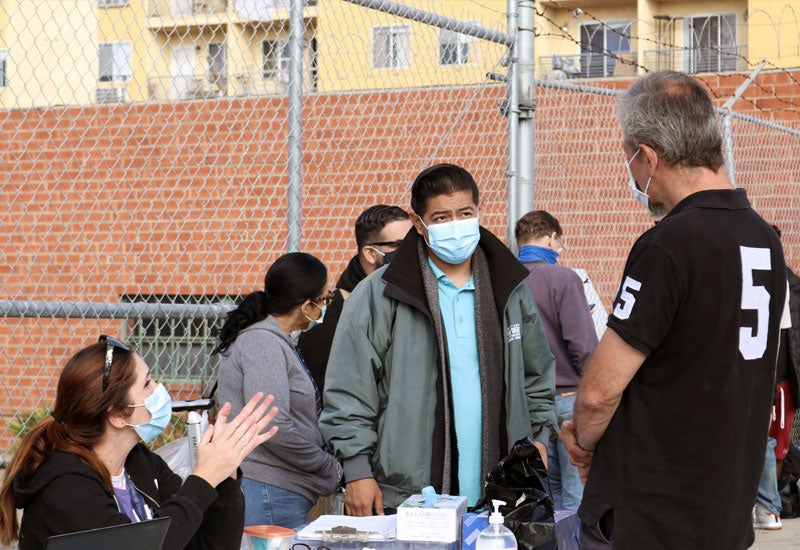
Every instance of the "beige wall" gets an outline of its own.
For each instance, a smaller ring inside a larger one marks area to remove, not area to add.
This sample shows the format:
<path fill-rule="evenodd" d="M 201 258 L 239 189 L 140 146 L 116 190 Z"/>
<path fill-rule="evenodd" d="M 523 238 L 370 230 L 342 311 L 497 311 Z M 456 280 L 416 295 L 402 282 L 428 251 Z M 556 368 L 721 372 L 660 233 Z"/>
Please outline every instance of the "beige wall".
<path fill-rule="evenodd" d="M 3 0 L 0 12 L 0 49 L 7 49 L 7 88 L 0 88 L 0 109 L 95 103 L 97 88 L 125 87 L 127 101 L 173 100 L 171 65 L 176 46 L 194 47 L 199 97 L 255 95 L 283 93 L 285 86 L 278 78 L 263 80 L 261 73 L 263 39 L 288 36 L 288 9 L 273 10 L 271 23 L 242 20 L 234 9 L 234 0 L 208 0 L 209 9 L 190 15 L 175 12 L 175 0 L 130 0 L 123 8 L 99 8 L 96 0 Z M 580 24 L 596 21 L 631 20 L 632 48 L 637 64 L 652 69 L 666 60 L 675 69 L 686 70 L 683 16 L 734 13 L 737 17 L 737 42 L 748 47 L 739 52 L 752 62 L 739 64 L 738 71 L 746 71 L 766 57 L 770 62 L 767 68 L 800 66 L 800 4 L 783 0 L 720 0 L 700 3 L 688 0 L 562 0 L 537 2 L 537 9 L 535 55 L 538 66 L 549 70 L 553 55 L 572 56 L 579 54 Z M 506 47 L 469 38 L 467 63 L 443 66 L 439 58 L 439 29 L 387 15 L 338 0 L 319 0 L 318 6 L 306 8 L 306 42 L 315 36 L 318 48 L 318 91 L 408 88 L 485 82 L 488 71 L 506 72 L 500 64 Z M 488 28 L 506 32 L 506 0 L 408 0 L 406 4 L 461 20 L 475 21 Z M 373 39 L 374 27 L 406 24 L 410 30 L 410 63 L 402 68 L 373 68 Z M 128 82 L 98 83 L 98 43 L 129 41 L 132 45 L 132 77 Z M 225 42 L 227 49 L 227 81 L 217 86 L 208 82 L 208 43 Z M 659 48 L 656 16 L 669 16 L 670 22 L 660 24 L 674 32 L 660 41 L 674 43 L 674 55 L 653 52 Z M 306 90 L 311 92 L 310 51 L 305 50 Z"/>
<path fill-rule="evenodd" d="M 763 58 L 767 58 L 774 65 L 783 68 L 800 67 L 800 2 L 783 0 L 750 0 L 748 8 L 749 17 L 748 26 L 748 41 L 751 60 L 757 63 Z"/>
<path fill-rule="evenodd" d="M 505 47 L 480 40 L 469 40 L 467 63 L 458 65 L 440 65 L 439 60 L 439 30 L 435 27 L 406 20 L 335 0 L 320 0 L 318 7 L 318 29 L 320 76 L 320 91 L 403 88 L 483 82 L 488 71 L 505 72 L 498 63 L 505 51 Z M 475 21 L 486 28 L 506 32 L 505 0 L 487 0 L 477 3 L 461 0 L 437 0 L 423 1 L 415 0 L 406 4 L 461 20 Z M 410 30 L 410 60 L 408 66 L 393 68 L 373 68 L 373 36 L 374 28 L 388 25 L 407 25 Z"/>
<path fill-rule="evenodd" d="M 93 103 L 97 76 L 97 36 L 98 20 L 95 0 L 5 0 L 5 7 L 8 20 L 2 31 L 3 38 L 8 46 L 7 70 L 8 74 L 8 88 L 5 94 L 3 108 L 22 108 L 35 106 L 88 104 Z"/>

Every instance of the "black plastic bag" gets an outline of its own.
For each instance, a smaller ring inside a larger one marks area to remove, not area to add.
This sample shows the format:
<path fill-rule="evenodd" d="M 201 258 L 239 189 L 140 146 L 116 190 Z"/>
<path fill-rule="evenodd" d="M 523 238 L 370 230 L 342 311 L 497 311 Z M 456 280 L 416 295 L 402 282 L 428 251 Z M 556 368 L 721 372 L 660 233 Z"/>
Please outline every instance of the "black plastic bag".
<path fill-rule="evenodd" d="M 485 502 L 491 508 L 491 500 L 501 500 L 507 503 L 499 508 L 505 519 L 505 524 L 515 535 L 519 549 L 528 550 L 554 550 L 556 546 L 554 511 L 546 470 L 539 451 L 529 438 L 525 438 L 516 442 L 507 456 L 499 462 L 497 468 L 488 474 L 485 485 Z"/>
<path fill-rule="evenodd" d="M 794 518 L 800 516 L 800 481 L 800 448 L 796 445 L 791 445 L 783 464 L 781 477 L 778 481 L 778 487 L 781 499 L 782 509 L 780 516 L 782 518 Z"/>

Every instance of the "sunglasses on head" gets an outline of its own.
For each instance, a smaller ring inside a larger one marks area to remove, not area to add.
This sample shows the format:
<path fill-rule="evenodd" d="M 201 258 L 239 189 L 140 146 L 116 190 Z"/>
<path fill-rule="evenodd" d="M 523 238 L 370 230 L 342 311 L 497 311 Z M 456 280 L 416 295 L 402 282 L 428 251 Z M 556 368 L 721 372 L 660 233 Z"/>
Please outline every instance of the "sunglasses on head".
<path fill-rule="evenodd" d="M 115 338 L 105 335 L 101 335 L 98 340 L 98 342 L 105 343 L 106 347 L 105 361 L 103 371 L 102 392 L 105 392 L 108 386 L 111 369 L 112 366 L 114 349 L 118 349 L 129 353 L 130 347 Z"/>

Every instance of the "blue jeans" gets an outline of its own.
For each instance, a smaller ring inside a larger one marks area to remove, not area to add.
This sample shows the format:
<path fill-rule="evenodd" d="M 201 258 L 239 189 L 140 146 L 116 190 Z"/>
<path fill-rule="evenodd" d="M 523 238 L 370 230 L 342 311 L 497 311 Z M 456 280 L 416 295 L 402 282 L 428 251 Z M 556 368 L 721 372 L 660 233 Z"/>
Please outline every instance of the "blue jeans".
<path fill-rule="evenodd" d="M 555 509 L 564 509 L 577 510 L 581 502 L 583 493 L 583 484 L 580 479 L 578 469 L 569 462 L 569 458 L 565 447 L 562 441 L 558 439 L 548 445 L 548 476 L 554 503 Z M 559 430 L 564 421 L 572 419 L 575 400 L 575 395 L 566 396 L 556 395 L 557 418 Z"/>
<path fill-rule="evenodd" d="M 782 510 L 780 495 L 777 484 L 777 472 L 775 452 L 774 451 L 777 444 L 776 440 L 770 437 L 767 440 L 765 462 L 758 488 L 757 498 L 757 502 L 763 505 L 771 512 L 779 517 Z"/>
<path fill-rule="evenodd" d="M 299 494 L 274 486 L 263 483 L 244 477 L 242 481 L 242 488 L 245 499 L 245 526 L 256 525 L 273 525 L 293 528 L 306 523 L 306 515 L 314 503 Z"/>

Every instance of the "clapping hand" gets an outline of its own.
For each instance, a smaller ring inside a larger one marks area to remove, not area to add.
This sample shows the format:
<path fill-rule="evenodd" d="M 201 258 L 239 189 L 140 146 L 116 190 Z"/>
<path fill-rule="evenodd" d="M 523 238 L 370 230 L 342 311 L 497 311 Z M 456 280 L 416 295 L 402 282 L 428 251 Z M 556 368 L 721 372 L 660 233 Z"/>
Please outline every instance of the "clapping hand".
<path fill-rule="evenodd" d="M 279 408 L 273 407 L 267 411 L 274 398 L 270 395 L 263 399 L 263 392 L 257 392 L 236 417 L 229 421 L 231 409 L 230 403 L 225 403 L 218 413 L 216 423 L 207 429 L 198 445 L 197 454 L 197 465 L 193 474 L 202 478 L 215 487 L 227 477 L 235 477 L 238 467 L 247 455 L 259 445 L 270 439 L 277 432 L 278 427 L 274 426 L 267 431 L 263 431 L 277 414 Z"/>

